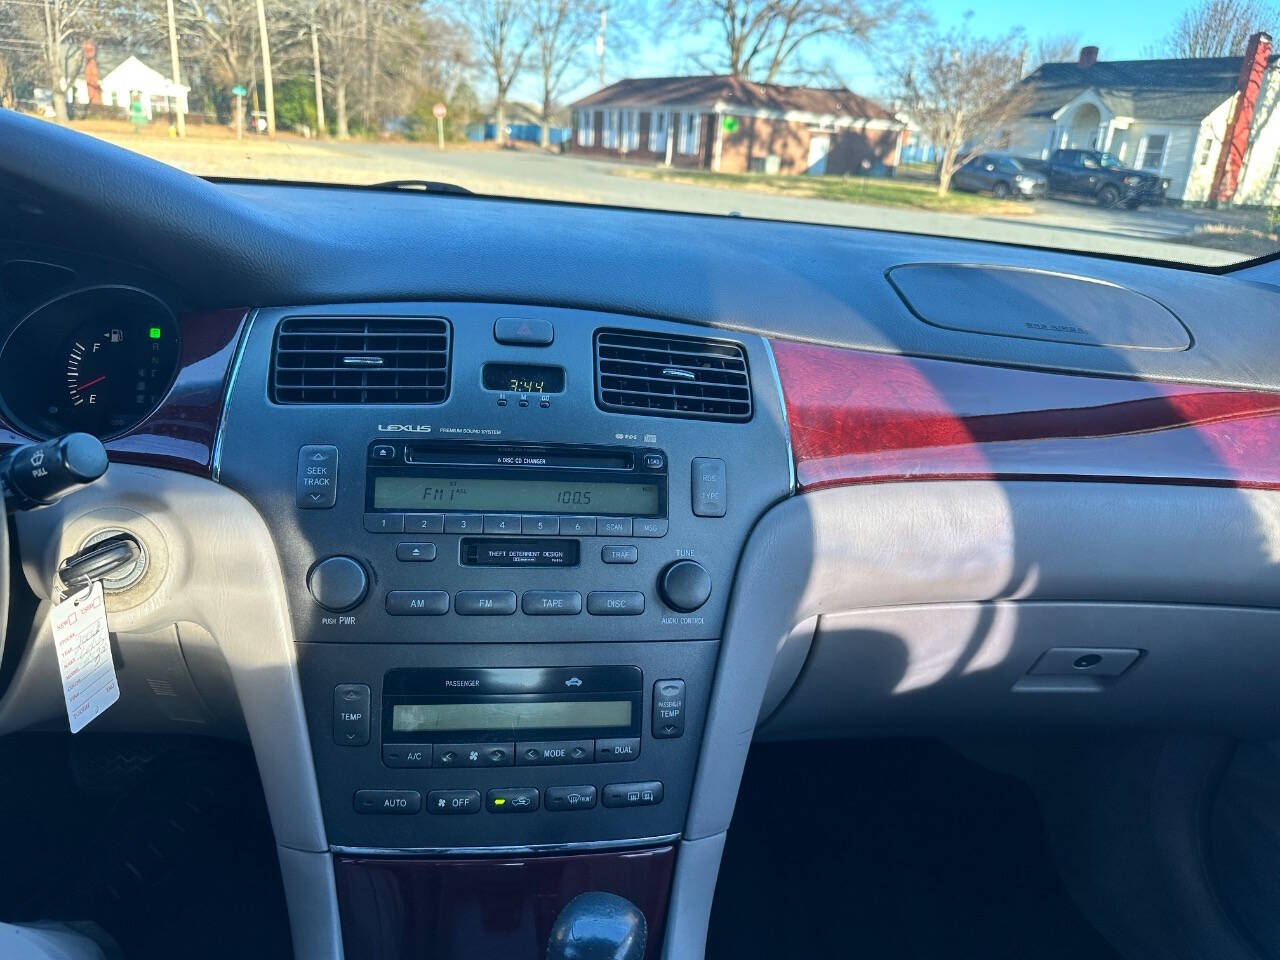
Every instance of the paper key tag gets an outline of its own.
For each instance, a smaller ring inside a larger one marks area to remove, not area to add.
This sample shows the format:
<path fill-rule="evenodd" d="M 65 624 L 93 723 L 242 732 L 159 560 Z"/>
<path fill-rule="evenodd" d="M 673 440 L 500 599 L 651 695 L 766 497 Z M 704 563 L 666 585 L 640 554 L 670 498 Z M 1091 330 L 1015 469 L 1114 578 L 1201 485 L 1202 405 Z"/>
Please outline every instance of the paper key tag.
<path fill-rule="evenodd" d="M 54 607 L 51 616 L 53 634 L 71 733 L 77 733 L 119 699 L 119 688 L 111 653 L 103 589 L 100 581 L 95 581 L 88 587 L 77 591 Z"/>

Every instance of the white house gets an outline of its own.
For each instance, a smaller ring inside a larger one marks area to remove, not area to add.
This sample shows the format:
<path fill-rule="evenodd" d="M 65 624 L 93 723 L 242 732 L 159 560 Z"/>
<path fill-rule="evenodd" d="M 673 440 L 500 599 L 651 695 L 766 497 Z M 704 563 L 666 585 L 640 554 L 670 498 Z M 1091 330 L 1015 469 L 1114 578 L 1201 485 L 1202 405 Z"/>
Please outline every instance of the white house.
<path fill-rule="evenodd" d="M 1098 61 L 1096 47 L 1084 47 L 1077 62 L 1044 64 L 1023 81 L 1030 102 L 1018 120 L 998 134 L 1001 146 L 1016 155 L 1046 159 L 1054 149 L 1095 149 L 1113 153 L 1123 165 L 1159 173 L 1170 181 L 1168 197 L 1198 204 L 1216 199 L 1239 204 L 1280 204 L 1280 74 L 1268 34 L 1255 34 L 1244 57 Z M 1237 147 L 1222 156 L 1227 143 Z"/>
<path fill-rule="evenodd" d="M 187 85 L 177 84 L 131 55 L 100 80 L 102 103 L 128 109 L 136 93 L 145 116 L 151 120 L 155 113 L 173 113 L 175 108 L 188 113 L 188 96 L 190 89 Z M 83 79 L 75 81 L 74 98 L 76 103 L 86 104 L 90 103 L 88 90 Z"/>

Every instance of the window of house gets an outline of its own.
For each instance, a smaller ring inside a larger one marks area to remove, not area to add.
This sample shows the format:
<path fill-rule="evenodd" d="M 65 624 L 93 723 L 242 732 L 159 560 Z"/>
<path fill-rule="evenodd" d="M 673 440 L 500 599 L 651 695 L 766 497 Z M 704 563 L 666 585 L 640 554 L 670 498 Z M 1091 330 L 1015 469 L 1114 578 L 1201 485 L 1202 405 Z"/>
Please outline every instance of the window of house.
<path fill-rule="evenodd" d="M 1209 162 L 1213 144 L 1212 138 L 1205 137 L 1203 140 L 1198 162 L 1199 166 L 1207 166 Z"/>
<path fill-rule="evenodd" d="M 589 147 L 594 145 L 595 137 L 594 112 L 589 110 L 579 110 L 578 115 L 578 121 L 577 142 L 579 146 Z"/>
<path fill-rule="evenodd" d="M 623 151 L 631 151 L 637 149 L 639 145 L 639 131 L 637 110 L 621 110 L 620 115 L 620 146 Z"/>
<path fill-rule="evenodd" d="M 1165 149 L 1167 142 L 1167 136 L 1163 134 L 1149 134 L 1146 139 L 1141 153 L 1140 164 L 1141 169 L 1159 171 L 1162 167 Z"/>
<path fill-rule="evenodd" d="M 668 131 L 667 126 L 669 115 L 665 112 L 655 112 L 651 116 L 648 139 L 648 150 L 655 153 L 665 153 L 667 144 Z"/>
<path fill-rule="evenodd" d="M 619 145 L 619 111 L 615 110 L 605 111 L 602 133 L 602 146 L 608 149 L 617 149 Z"/>
<path fill-rule="evenodd" d="M 681 119 L 677 146 L 680 153 L 688 155 L 697 153 L 699 136 L 701 120 L 701 114 L 690 112 L 681 115 Z"/>

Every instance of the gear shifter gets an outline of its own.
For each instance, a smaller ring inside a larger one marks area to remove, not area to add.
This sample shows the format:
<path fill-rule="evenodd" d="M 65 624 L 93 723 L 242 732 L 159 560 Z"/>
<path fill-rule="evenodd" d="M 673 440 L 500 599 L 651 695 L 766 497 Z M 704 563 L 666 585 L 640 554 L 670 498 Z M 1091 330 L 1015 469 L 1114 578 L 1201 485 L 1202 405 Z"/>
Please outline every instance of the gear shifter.
<path fill-rule="evenodd" d="M 561 911 L 552 927 L 546 952 L 546 960 L 644 960 L 647 943 L 647 928 L 644 916 L 638 907 L 626 898 L 605 892 L 590 892 L 575 897 Z"/>

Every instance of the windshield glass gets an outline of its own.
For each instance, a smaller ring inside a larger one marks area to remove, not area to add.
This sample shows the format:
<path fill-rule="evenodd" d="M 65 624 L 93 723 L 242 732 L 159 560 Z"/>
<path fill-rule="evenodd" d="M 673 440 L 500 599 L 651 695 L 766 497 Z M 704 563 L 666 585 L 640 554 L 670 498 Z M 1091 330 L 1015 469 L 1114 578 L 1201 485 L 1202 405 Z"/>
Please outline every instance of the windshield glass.
<path fill-rule="evenodd" d="M 429 191 L 445 184 L 486 195 L 790 220 L 953 236 L 1219 267 L 1280 251 L 1280 68 L 1270 40 L 1280 14 L 1259 0 L 1142 0 L 1120 5 L 1088 0 L 973 5 L 953 0 L 431 0 L 0 0 L 0 103 L 206 177 L 372 185 L 400 181 Z M 1004 158 L 993 172 L 970 162 L 993 151 Z"/>

